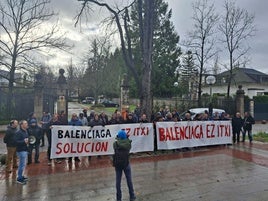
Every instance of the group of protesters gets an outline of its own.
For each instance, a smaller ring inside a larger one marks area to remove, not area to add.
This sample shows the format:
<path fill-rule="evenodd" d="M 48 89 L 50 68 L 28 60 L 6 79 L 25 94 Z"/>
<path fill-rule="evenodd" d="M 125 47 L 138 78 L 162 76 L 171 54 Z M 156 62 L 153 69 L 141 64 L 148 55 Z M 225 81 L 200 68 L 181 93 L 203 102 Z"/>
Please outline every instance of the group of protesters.
<path fill-rule="evenodd" d="M 233 134 L 233 143 L 240 142 L 240 134 L 242 131 L 242 141 L 243 143 L 247 132 L 250 143 L 252 143 L 252 125 L 256 122 L 249 112 L 245 112 L 243 119 L 238 111 L 233 117 L 226 113 L 217 113 L 211 114 L 207 111 L 201 114 L 197 114 L 193 117 L 190 112 L 186 112 L 181 118 L 177 110 L 170 111 L 167 109 L 161 109 L 153 115 L 150 121 L 147 117 L 146 114 L 141 112 L 139 108 L 135 108 L 134 112 L 127 112 L 124 118 L 119 110 L 115 110 L 110 119 L 104 111 L 98 113 L 92 110 L 89 113 L 87 109 L 83 109 L 79 114 L 75 113 L 71 114 L 71 118 L 69 121 L 64 111 L 52 115 L 48 112 L 44 112 L 39 122 L 37 120 L 35 113 L 30 113 L 27 119 L 20 122 L 16 120 L 12 120 L 8 126 L 4 140 L 7 146 L 6 173 L 11 173 L 13 169 L 17 168 L 17 155 L 20 161 L 26 161 L 19 164 L 18 179 L 17 178 L 18 183 L 24 183 L 28 179 L 22 176 L 22 171 L 25 167 L 27 158 L 27 164 L 29 165 L 33 162 L 32 157 L 32 153 L 34 149 L 34 163 L 40 163 L 39 158 L 39 148 L 45 146 L 45 135 L 47 138 L 47 144 L 48 146 L 47 151 L 48 165 L 51 165 L 52 159 L 50 158 L 51 150 L 51 128 L 55 125 L 91 126 L 89 127 L 117 124 L 144 123 L 164 121 L 174 122 L 181 121 L 189 121 L 228 120 L 232 122 Z M 75 161 L 80 161 L 78 157 L 74 157 Z M 54 161 L 60 163 L 60 158 Z M 73 160 L 69 157 L 69 161 Z M 19 129 L 17 128 L 19 124 Z"/>

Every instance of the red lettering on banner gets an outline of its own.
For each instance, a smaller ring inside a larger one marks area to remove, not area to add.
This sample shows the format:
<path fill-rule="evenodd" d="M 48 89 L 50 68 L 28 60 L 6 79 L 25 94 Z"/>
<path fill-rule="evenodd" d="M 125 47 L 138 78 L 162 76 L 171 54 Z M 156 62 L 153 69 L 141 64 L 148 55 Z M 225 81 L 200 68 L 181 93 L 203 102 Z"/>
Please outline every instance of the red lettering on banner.
<path fill-rule="evenodd" d="M 195 138 L 195 139 L 199 139 L 203 138 L 203 134 L 202 127 L 201 125 L 198 125 L 194 127 L 192 126 L 173 127 L 160 128 L 158 129 L 159 137 L 159 141 L 168 141 L 185 140 L 189 140 Z"/>
<path fill-rule="evenodd" d="M 85 150 L 84 148 L 85 152 L 89 153 L 90 151 L 90 150 L 86 148 L 92 143 L 86 143 L 85 146 Z"/>
<path fill-rule="evenodd" d="M 126 131 L 127 135 L 127 136 L 131 136 L 130 135 L 131 128 L 125 128 L 124 130 Z"/>
<path fill-rule="evenodd" d="M 225 136 L 230 136 L 231 134 L 231 129 L 230 125 L 226 125 L 224 126 L 225 128 Z"/>
<path fill-rule="evenodd" d="M 147 127 L 137 127 L 139 128 L 134 128 L 134 130 L 133 135 L 136 136 L 145 135 L 149 135 L 149 128 Z"/>
<path fill-rule="evenodd" d="M 203 133 L 203 128 L 201 124 L 200 127 L 200 133 L 199 134 L 200 138 L 203 138 L 204 134 Z"/>
<path fill-rule="evenodd" d="M 159 135 L 159 141 L 165 141 L 165 133 L 164 128 L 160 128 L 158 129 Z"/>
<path fill-rule="evenodd" d="M 170 141 L 174 140 L 173 135 L 172 128 L 166 128 L 166 141 L 170 140 L 168 141 Z"/>
<path fill-rule="evenodd" d="M 57 153 L 55 154 L 61 154 L 62 152 L 62 151 L 61 147 L 62 143 L 58 143 L 56 146 L 56 148 L 59 150 L 55 152 Z"/>
<path fill-rule="evenodd" d="M 145 127 L 141 128 L 141 135 L 149 135 L 149 128 L 148 127 Z"/>
<path fill-rule="evenodd" d="M 103 142 L 89 143 L 91 142 L 85 143 L 81 143 L 77 142 L 75 146 L 75 143 L 67 143 L 63 145 L 63 143 L 58 143 L 56 146 L 57 149 L 56 154 L 60 154 L 65 153 L 63 154 L 74 153 L 80 153 L 87 152 L 85 153 L 94 152 L 107 152 L 108 148 L 108 142 Z M 90 146 L 91 144 L 91 148 Z"/>
<path fill-rule="evenodd" d="M 207 138 L 211 138 L 209 136 L 210 129 L 209 131 L 209 125 L 206 125 L 206 134 Z"/>

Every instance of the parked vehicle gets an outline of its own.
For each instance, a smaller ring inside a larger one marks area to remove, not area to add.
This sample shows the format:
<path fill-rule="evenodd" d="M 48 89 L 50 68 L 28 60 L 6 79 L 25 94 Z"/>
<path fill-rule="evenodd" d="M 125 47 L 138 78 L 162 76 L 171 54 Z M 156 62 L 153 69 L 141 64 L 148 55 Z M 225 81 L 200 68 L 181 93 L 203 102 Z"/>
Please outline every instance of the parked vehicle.
<path fill-rule="evenodd" d="M 191 116 L 191 119 L 195 119 L 193 118 L 198 114 L 205 113 L 205 111 L 209 111 L 209 108 L 194 108 L 190 109 L 182 113 L 181 112 L 180 119 L 184 119 L 185 115 L 185 113 L 190 112 Z M 220 115 L 226 111 L 222 109 L 213 108 L 212 115 L 213 117 L 217 112 Z"/>
<path fill-rule="evenodd" d="M 84 101 L 83 99 L 82 102 L 84 104 L 95 104 L 95 99 L 92 97 L 85 97 Z"/>
<path fill-rule="evenodd" d="M 119 107 L 119 104 L 109 100 L 105 100 L 100 104 L 102 104 L 106 107 Z"/>

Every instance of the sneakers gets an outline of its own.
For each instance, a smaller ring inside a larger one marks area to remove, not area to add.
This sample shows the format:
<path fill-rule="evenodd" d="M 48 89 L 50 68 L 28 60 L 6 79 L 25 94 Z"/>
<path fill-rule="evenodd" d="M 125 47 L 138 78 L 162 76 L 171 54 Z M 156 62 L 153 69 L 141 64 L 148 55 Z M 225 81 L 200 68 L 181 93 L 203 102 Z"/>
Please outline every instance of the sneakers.
<path fill-rule="evenodd" d="M 134 198 L 130 198 L 130 201 L 135 201 L 136 199 L 136 197 L 132 197 Z"/>
<path fill-rule="evenodd" d="M 28 181 L 28 178 L 23 176 L 24 177 L 22 177 L 24 181 Z"/>
<path fill-rule="evenodd" d="M 18 178 L 16 182 L 23 185 L 26 184 L 26 181 L 22 179 L 19 180 Z"/>

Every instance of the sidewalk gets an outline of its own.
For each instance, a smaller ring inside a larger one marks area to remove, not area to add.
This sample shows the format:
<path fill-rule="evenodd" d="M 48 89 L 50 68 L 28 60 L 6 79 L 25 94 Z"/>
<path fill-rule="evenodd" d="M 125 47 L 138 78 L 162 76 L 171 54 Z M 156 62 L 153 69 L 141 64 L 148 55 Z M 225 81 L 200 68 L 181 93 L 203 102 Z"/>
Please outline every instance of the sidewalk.
<path fill-rule="evenodd" d="M 146 153 L 132 155 L 131 160 L 133 181 L 138 201 L 268 201 L 268 144 L 255 142 L 250 146 L 247 142 L 228 146 L 219 146 L 201 147 L 192 151 L 180 152 L 165 151 L 150 155 Z M 59 200 L 64 201 L 79 200 L 102 201 L 115 201 L 115 174 L 109 156 L 105 156 L 100 159 L 94 157 L 89 161 L 87 157 L 81 158 L 81 162 L 75 162 L 69 163 L 65 160 L 60 164 L 47 165 L 46 152 L 41 152 L 40 164 L 32 164 L 26 167 L 26 175 L 30 178 L 26 185 L 15 184 L 16 170 L 10 175 L 6 175 L 2 166 L 0 173 L 0 200 Z M 123 201 L 129 201 L 125 178 L 122 182 Z"/>

